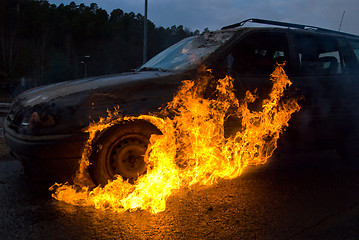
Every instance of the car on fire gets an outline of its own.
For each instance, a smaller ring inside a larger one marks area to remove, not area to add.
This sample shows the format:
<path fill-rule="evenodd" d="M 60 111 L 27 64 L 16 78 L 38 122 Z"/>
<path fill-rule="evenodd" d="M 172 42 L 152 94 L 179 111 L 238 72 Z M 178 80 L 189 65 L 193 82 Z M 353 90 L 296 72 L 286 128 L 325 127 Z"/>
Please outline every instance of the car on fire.
<path fill-rule="evenodd" d="M 107 110 L 118 106 L 122 115 L 135 116 L 156 111 L 172 99 L 184 79 L 194 79 L 200 67 L 205 66 L 213 70 L 214 74 L 231 74 L 234 78 L 234 85 L 239 98 L 244 91 L 258 89 L 258 95 L 264 94 L 270 85 L 269 77 L 277 63 L 285 63 L 285 71 L 293 83 L 287 91 L 287 95 L 299 98 L 301 110 L 293 116 L 285 133 L 285 142 L 296 148 L 315 147 L 335 148 L 343 154 L 347 153 L 352 141 L 357 135 L 357 125 L 359 114 L 359 36 L 311 26 L 258 19 L 249 19 L 236 24 L 225 27 L 220 30 L 192 36 L 183 40 L 163 51 L 133 72 L 69 81 L 35 88 L 25 92 L 16 97 L 4 124 L 4 135 L 14 157 L 21 160 L 27 173 L 31 176 L 45 177 L 57 181 L 71 181 L 75 175 L 84 147 L 89 136 L 84 130 L 89 124 L 107 116 Z M 145 164 L 143 157 L 146 151 L 151 134 L 161 132 L 150 123 L 143 120 L 122 122 L 104 131 L 97 139 L 97 144 L 102 146 L 91 156 L 90 175 L 95 184 L 105 184 L 118 173 L 125 179 L 132 179 L 144 172 Z M 269 24 L 271 27 L 242 27 L 247 22 Z"/>

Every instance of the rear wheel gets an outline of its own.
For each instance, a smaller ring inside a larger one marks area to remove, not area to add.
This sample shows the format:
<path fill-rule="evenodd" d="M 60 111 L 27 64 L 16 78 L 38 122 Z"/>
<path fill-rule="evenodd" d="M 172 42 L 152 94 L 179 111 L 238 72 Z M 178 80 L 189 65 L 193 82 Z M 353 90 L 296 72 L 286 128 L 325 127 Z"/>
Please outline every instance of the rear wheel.
<path fill-rule="evenodd" d="M 90 173 L 93 180 L 96 185 L 106 185 L 109 180 L 113 180 L 116 175 L 120 175 L 123 179 L 133 183 L 137 179 L 139 175 L 145 174 L 147 169 L 147 165 L 144 159 L 149 142 L 149 139 L 152 134 L 162 134 L 154 125 L 142 120 L 139 120 L 134 122 L 128 122 L 117 125 L 108 130 L 97 139 L 92 146 L 93 152 L 90 158 L 92 164 L 90 168 Z"/>

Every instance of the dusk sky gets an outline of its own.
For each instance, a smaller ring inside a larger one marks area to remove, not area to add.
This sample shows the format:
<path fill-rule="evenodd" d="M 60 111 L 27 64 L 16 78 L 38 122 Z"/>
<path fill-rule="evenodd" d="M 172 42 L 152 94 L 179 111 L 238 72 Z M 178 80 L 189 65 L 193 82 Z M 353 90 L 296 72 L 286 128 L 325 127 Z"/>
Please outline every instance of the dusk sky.
<path fill-rule="evenodd" d="M 192 30 L 202 30 L 207 27 L 211 30 L 218 30 L 223 26 L 239 22 L 248 18 L 259 18 L 303 24 L 338 30 L 343 13 L 345 11 L 344 18 L 342 24 L 341 31 L 359 35 L 359 0 L 148 0 L 148 18 L 157 26 L 170 27 L 174 25 L 181 25 Z M 112 10 L 119 8 L 128 13 L 131 12 L 144 14 L 144 4 L 145 0 L 75 0 L 76 4 L 84 3 L 86 6 L 93 2 L 105 10 L 110 14 Z M 58 5 L 63 2 L 66 5 L 74 0 L 50 0 L 48 2 Z"/>

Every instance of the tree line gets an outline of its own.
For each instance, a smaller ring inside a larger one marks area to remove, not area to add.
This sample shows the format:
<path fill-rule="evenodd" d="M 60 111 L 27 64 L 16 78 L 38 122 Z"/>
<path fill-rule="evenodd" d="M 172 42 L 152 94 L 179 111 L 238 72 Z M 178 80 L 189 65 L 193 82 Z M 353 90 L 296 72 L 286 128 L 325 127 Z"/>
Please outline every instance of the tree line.
<path fill-rule="evenodd" d="M 7 83 L 17 81 L 21 78 L 31 79 L 34 85 L 39 85 L 84 77 L 84 75 L 93 76 L 123 72 L 139 67 L 142 63 L 144 15 L 132 13 L 126 13 L 119 9 L 115 9 L 109 14 L 95 3 L 91 3 L 89 7 L 84 4 L 77 5 L 74 1 L 67 5 L 61 4 L 57 6 L 43 0 L 2 0 L 0 4 L 0 83 Z M 152 57 L 167 47 L 184 38 L 195 34 L 181 25 L 168 28 L 156 27 L 154 23 L 148 20 L 148 58 Z"/>

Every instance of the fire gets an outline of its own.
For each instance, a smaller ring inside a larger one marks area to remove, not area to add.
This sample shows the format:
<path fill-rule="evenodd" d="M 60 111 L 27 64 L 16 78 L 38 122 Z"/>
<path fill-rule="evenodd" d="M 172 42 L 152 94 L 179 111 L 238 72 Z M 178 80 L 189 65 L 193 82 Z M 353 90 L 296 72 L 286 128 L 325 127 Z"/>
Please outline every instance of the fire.
<path fill-rule="evenodd" d="M 165 210 L 168 197 L 176 190 L 184 186 L 190 187 L 196 185 L 213 185 L 218 178 L 231 179 L 238 177 L 248 165 L 256 165 L 265 163 L 272 155 L 277 146 L 277 140 L 288 123 L 292 114 L 300 109 L 295 99 L 283 99 L 284 91 L 291 83 L 284 71 L 282 65 L 278 65 L 270 77 L 273 84 L 271 92 L 262 103 L 262 109 L 258 111 L 251 111 L 247 106 L 256 100 L 256 96 L 248 91 L 242 101 L 237 100 L 233 90 L 233 79 L 229 76 L 219 80 L 210 95 L 206 87 L 213 78 L 209 70 L 198 79 L 193 81 L 183 81 L 183 85 L 174 97 L 173 101 L 168 103 L 165 109 L 153 115 L 144 115 L 136 117 L 122 117 L 118 111 L 110 113 L 108 119 L 102 119 L 97 123 L 90 126 L 88 130 L 90 136 L 83 154 L 77 179 L 83 185 L 79 180 L 86 179 L 86 169 L 90 164 L 88 158 L 92 150 L 90 146 L 96 134 L 119 122 L 140 119 L 147 120 L 156 126 L 163 134 L 159 135 L 152 135 L 146 157 L 147 173 L 139 177 L 134 184 L 124 181 L 120 176 L 103 187 L 90 188 L 64 184 L 55 184 L 52 188 L 54 198 L 72 204 L 83 206 L 94 206 L 100 209 L 111 209 L 119 212 L 128 210 L 145 209 L 154 214 Z M 225 123 L 230 117 L 240 123 L 240 130 L 227 136 Z"/>

